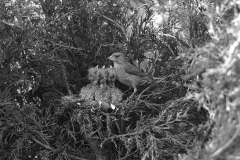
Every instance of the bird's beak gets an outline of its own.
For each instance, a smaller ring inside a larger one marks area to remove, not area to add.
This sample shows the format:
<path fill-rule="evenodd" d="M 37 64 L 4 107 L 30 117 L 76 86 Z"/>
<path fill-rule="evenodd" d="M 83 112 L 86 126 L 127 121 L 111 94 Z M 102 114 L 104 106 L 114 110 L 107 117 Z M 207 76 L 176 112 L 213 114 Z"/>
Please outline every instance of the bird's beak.
<path fill-rule="evenodd" d="M 113 61 L 114 60 L 115 60 L 113 56 L 111 55 L 108 59 Z"/>

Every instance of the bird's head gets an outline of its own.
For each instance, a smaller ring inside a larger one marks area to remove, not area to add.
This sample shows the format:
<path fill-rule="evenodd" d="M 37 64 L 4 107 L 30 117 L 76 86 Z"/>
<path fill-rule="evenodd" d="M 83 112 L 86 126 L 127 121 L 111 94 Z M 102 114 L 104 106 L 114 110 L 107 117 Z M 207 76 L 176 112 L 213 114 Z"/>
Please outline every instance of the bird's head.
<path fill-rule="evenodd" d="M 95 86 L 97 84 L 98 80 L 98 66 L 94 67 L 96 68 L 91 67 L 90 69 L 89 67 L 88 74 L 88 78 Z"/>
<path fill-rule="evenodd" d="M 128 61 L 125 55 L 123 54 L 125 53 L 117 52 L 115 53 L 113 53 L 108 59 L 114 62 L 115 63 L 120 64 L 124 64 L 122 63 L 128 62 Z"/>

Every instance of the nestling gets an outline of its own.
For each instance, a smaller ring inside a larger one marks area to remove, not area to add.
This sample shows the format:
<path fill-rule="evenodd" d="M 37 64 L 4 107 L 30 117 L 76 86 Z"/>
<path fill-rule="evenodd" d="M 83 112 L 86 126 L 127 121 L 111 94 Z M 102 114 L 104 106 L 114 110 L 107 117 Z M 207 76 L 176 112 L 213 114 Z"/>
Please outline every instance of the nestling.
<path fill-rule="evenodd" d="M 123 53 L 117 52 L 118 53 L 113 53 L 108 59 L 112 61 L 113 61 L 114 65 L 113 68 L 116 74 L 117 80 L 122 83 L 134 89 L 134 91 L 132 95 L 131 96 L 137 91 L 137 87 L 145 82 L 150 81 L 152 81 L 152 79 L 142 72 L 136 67 L 129 62 L 126 57 Z"/>
<path fill-rule="evenodd" d="M 106 87 L 107 75 L 107 69 L 106 71 L 105 66 L 102 67 L 102 68 L 98 70 L 98 78 L 100 83 L 100 87 L 103 89 L 107 88 Z"/>
<path fill-rule="evenodd" d="M 97 66 L 94 68 L 95 67 L 89 68 L 88 73 L 88 78 L 91 82 L 94 86 L 95 85 L 97 84 L 99 79 L 98 74 L 98 66 Z"/>
<path fill-rule="evenodd" d="M 113 87 L 115 86 L 116 76 L 116 75 L 115 71 L 112 67 L 111 65 L 110 68 L 107 68 L 107 80 L 109 85 Z"/>

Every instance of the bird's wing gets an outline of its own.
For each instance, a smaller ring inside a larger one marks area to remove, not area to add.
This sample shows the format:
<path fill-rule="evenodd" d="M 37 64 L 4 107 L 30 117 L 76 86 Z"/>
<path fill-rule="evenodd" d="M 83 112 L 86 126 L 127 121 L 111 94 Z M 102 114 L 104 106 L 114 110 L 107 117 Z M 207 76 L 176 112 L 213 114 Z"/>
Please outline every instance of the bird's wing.
<path fill-rule="evenodd" d="M 133 75 L 135 75 L 141 77 L 148 77 L 145 73 L 141 72 L 138 68 L 129 63 L 127 63 L 123 65 L 123 67 L 126 73 Z"/>

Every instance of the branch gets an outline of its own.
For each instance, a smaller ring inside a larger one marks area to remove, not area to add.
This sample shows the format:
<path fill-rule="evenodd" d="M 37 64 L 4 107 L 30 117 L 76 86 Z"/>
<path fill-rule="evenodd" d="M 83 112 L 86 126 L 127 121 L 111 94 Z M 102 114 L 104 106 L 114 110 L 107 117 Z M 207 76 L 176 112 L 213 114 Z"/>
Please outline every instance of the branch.
<path fill-rule="evenodd" d="M 33 136 L 30 136 L 31 139 L 38 144 L 46 149 L 50 150 L 50 151 L 54 152 L 56 149 L 47 144 L 44 144 L 38 140 Z M 89 160 L 87 159 L 81 158 L 76 156 L 67 154 L 68 157 L 78 160 Z"/>
<path fill-rule="evenodd" d="M 49 151 L 54 151 L 55 149 L 49 145 L 48 144 L 44 144 L 37 139 L 33 136 L 31 134 L 30 138 L 35 142 L 46 149 L 51 150 Z"/>
<path fill-rule="evenodd" d="M 62 61 L 61 68 L 62 66 L 63 79 L 67 89 L 68 93 L 68 95 L 72 96 L 73 95 L 70 89 L 67 75 L 66 71 L 67 73 L 65 65 L 64 65 Z"/>
<path fill-rule="evenodd" d="M 0 22 L 6 25 L 19 28 L 23 30 L 24 28 L 21 26 L 20 25 L 8 22 L 7 22 L 4 20 L 0 21 Z"/>
<path fill-rule="evenodd" d="M 120 135 L 114 135 L 110 137 L 109 137 L 104 140 L 102 140 L 104 141 L 100 144 L 101 148 L 106 141 L 114 139 L 123 137 L 130 136 L 138 135 L 144 133 L 148 128 L 149 130 L 149 126 L 145 126 L 147 127 L 144 127 L 138 131 L 135 131 L 133 132 Z"/>
<path fill-rule="evenodd" d="M 95 11 L 94 12 L 104 18 L 113 23 L 119 28 L 121 29 L 123 33 L 126 40 L 127 40 L 127 36 L 125 35 L 127 35 L 125 29 L 119 24 L 110 18 L 105 16 L 106 15 L 103 15 Z"/>
<path fill-rule="evenodd" d="M 48 41 L 54 45 L 57 46 L 70 49 L 81 51 L 83 51 L 83 49 L 78 48 L 66 45 L 62 44 L 59 44 L 49 40 L 46 41 Z"/>

